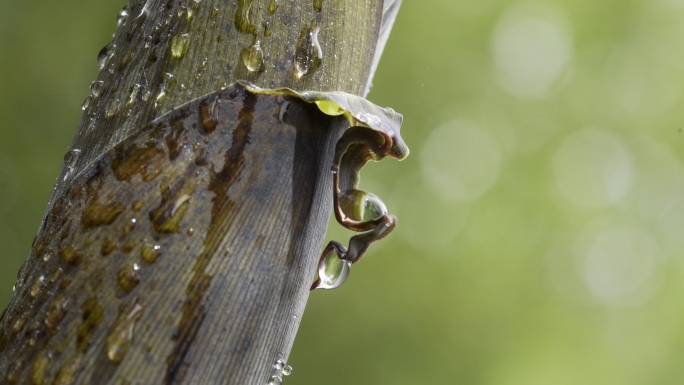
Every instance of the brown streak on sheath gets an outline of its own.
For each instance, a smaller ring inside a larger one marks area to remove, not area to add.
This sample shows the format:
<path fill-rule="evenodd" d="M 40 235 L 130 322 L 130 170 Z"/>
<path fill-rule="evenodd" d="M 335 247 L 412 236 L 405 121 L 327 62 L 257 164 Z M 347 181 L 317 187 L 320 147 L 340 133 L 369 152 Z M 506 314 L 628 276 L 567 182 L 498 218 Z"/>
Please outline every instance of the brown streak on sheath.
<path fill-rule="evenodd" d="M 220 172 L 213 174 L 208 189 L 215 194 L 212 210 L 210 223 L 202 252 L 198 257 L 193 269 L 193 276 L 186 290 L 187 298 L 183 306 L 181 322 L 174 336 L 175 346 L 167 360 L 168 367 L 164 383 L 168 385 L 179 383 L 185 374 L 183 361 L 193 343 L 205 316 L 204 296 L 210 285 L 212 276 L 204 272 L 212 259 L 217 253 L 220 243 L 226 233 L 227 228 L 232 224 L 232 218 L 235 214 L 232 210 L 233 204 L 228 195 L 228 191 L 242 170 L 245 160 L 244 151 L 249 141 L 249 135 L 252 129 L 253 113 L 258 96 L 247 91 L 243 91 L 243 105 L 238 115 L 239 122 L 232 135 L 232 146 L 226 151 L 224 167 Z"/>

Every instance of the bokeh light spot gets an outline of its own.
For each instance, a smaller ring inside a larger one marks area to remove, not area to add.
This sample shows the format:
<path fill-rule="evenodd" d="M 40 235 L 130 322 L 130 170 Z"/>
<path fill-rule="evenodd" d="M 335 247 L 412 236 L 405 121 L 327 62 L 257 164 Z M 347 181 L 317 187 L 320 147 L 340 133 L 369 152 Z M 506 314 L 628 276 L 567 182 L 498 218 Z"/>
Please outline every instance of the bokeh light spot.
<path fill-rule="evenodd" d="M 640 297 L 638 292 L 644 287 L 654 274 L 658 266 L 658 249 L 656 240 L 646 231 L 638 227 L 630 225 L 622 225 L 608 230 L 597 235 L 589 248 L 584 264 L 586 283 L 592 294 L 605 304 L 612 305 L 620 305 L 633 304 L 631 300 Z"/>
<path fill-rule="evenodd" d="M 565 138 L 555 156 L 553 163 L 556 186 L 565 198 L 577 206 L 594 208 L 615 204 L 628 192 L 632 185 L 633 175 L 631 156 L 628 149 L 617 135 L 601 129 L 589 127 L 570 134 Z"/>
<path fill-rule="evenodd" d="M 471 201 L 479 197 L 490 189 L 498 179 L 501 165 L 501 150 L 494 136 L 486 130 L 479 127 L 469 120 L 458 119 L 446 123 L 433 130 L 423 146 L 420 156 L 423 174 L 429 185 L 446 201 Z"/>
<path fill-rule="evenodd" d="M 496 67 L 499 84 L 506 91 L 516 96 L 526 98 L 537 98 L 547 96 L 553 85 L 567 67 L 573 55 L 573 45 L 570 29 L 561 11 L 552 8 L 527 6 L 512 9 L 501 18 L 492 35 L 492 53 Z"/>

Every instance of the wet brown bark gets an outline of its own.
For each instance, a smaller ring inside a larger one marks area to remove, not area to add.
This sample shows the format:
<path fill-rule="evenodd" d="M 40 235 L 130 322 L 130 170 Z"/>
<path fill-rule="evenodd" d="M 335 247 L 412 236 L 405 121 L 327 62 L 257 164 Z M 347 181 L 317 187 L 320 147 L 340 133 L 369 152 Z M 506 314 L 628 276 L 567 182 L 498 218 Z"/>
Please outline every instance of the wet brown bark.
<path fill-rule="evenodd" d="M 325 116 L 312 105 L 287 97 L 257 95 L 230 85 L 241 78 L 264 88 L 289 87 L 296 90 L 341 91 L 364 95 L 400 2 L 377 0 L 350 1 L 194 0 L 133 0 L 122 15 L 113 41 L 99 54 L 101 69 L 29 257 L 20 272 L 14 297 L 0 320 L 0 383 L 264 384 L 279 371 L 273 365 L 279 360 L 286 361 L 302 316 L 331 209 L 332 189 L 331 161 L 335 143 L 347 125 L 343 119 Z"/>

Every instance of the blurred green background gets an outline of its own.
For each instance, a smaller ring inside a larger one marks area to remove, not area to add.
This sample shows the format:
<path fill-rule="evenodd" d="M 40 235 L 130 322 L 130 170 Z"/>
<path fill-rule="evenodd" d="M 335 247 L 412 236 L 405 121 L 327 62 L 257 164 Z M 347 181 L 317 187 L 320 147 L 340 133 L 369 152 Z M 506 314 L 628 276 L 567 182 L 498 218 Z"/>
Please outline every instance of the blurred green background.
<path fill-rule="evenodd" d="M 497 0 L 405 0 L 377 72 L 369 100 L 404 113 L 403 135 L 413 154 L 403 162 L 388 160 L 364 168 L 361 187 L 380 195 L 401 224 L 389 238 L 373 246 L 340 290 L 312 292 L 289 362 L 295 369 L 284 384 L 480 384 L 484 385 L 589 384 L 682 384 L 684 380 L 684 85 L 684 0 L 582 0 L 521 2 Z M 0 11 L 0 309 L 9 301 L 16 273 L 27 254 L 81 113 L 80 106 L 97 71 L 95 58 L 100 48 L 111 40 L 116 14 L 127 0 L 1 0 Z M 346 242 L 350 234 L 333 222 L 328 237 Z"/>

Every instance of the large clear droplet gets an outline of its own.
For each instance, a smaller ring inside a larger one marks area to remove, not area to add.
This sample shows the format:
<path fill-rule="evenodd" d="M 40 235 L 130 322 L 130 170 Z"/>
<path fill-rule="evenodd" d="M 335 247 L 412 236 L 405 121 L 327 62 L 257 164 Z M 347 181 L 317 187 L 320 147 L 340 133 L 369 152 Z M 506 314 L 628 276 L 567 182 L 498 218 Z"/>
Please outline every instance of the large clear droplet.
<path fill-rule="evenodd" d="M 248 70 L 252 72 L 260 71 L 262 67 L 263 63 L 263 52 L 260 45 L 260 41 L 258 39 L 253 45 L 242 50 L 240 55 L 243 63 Z"/>
<path fill-rule="evenodd" d="M 315 19 L 311 21 L 310 26 L 305 26 L 301 31 L 295 53 L 294 60 L 295 74 L 298 79 L 317 70 L 320 66 L 322 62 L 323 56 L 322 50 L 318 40 L 318 35 L 320 28 Z"/>
<path fill-rule="evenodd" d="M 187 52 L 189 48 L 191 40 L 190 35 L 186 33 L 187 34 L 180 34 L 175 36 L 172 41 L 171 50 L 172 56 L 176 58 L 182 58 Z"/>
<path fill-rule="evenodd" d="M 109 59 L 113 54 L 115 46 L 113 43 L 109 43 L 101 49 L 99 53 L 98 52 L 97 61 L 98 69 L 100 70 L 104 69 L 107 64 Z"/>
<path fill-rule="evenodd" d="M 90 96 L 87 96 L 83 103 L 81 107 L 82 110 L 86 110 L 90 104 L 92 97 L 93 99 L 92 95 L 88 95 Z"/>
<path fill-rule="evenodd" d="M 118 27 L 126 23 L 127 20 L 130 15 L 128 8 L 128 6 L 124 6 L 124 7 L 117 15 L 116 19 L 117 27 Z"/>
<path fill-rule="evenodd" d="M 100 94 L 103 88 L 104 82 L 102 81 L 93 81 L 90 86 L 91 95 L 94 97 L 98 97 Z"/>
<path fill-rule="evenodd" d="M 326 256 L 322 266 L 319 266 L 319 270 L 318 272 L 320 280 L 320 284 L 315 288 L 320 289 L 333 289 L 339 287 L 345 282 L 349 275 L 352 262 L 343 260 L 338 257 L 334 251 Z"/>
<path fill-rule="evenodd" d="M 64 181 L 70 176 L 79 157 L 82 150 L 76 149 L 72 149 L 67 152 L 64 157 L 64 163 L 66 170 L 64 177 Z"/>
<path fill-rule="evenodd" d="M 352 189 L 339 194 L 338 201 L 339 206 L 343 213 L 349 218 L 356 221 L 368 221 L 376 219 L 383 215 L 387 214 L 387 208 L 380 198 L 371 193 L 361 190 Z"/>

